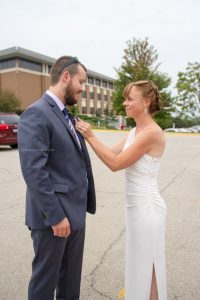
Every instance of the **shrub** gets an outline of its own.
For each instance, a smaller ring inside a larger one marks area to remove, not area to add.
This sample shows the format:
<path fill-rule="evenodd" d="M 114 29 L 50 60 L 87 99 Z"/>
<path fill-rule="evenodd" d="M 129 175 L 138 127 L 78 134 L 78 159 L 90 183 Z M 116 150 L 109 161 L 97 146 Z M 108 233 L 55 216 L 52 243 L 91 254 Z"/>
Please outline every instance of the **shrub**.
<path fill-rule="evenodd" d="M 0 91 L 0 111 L 5 112 L 15 112 L 20 110 L 20 106 L 19 101 L 16 96 L 15 96 L 13 92 L 7 91 Z"/>

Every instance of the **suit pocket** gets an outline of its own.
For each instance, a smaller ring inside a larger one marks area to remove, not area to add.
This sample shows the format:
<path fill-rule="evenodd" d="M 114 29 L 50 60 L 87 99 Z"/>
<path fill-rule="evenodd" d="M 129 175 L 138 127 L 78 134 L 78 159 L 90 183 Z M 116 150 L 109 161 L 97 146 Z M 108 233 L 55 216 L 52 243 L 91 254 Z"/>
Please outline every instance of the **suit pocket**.
<path fill-rule="evenodd" d="M 68 193 L 69 191 L 68 185 L 62 184 L 53 184 L 54 190 L 55 192 L 60 193 Z"/>

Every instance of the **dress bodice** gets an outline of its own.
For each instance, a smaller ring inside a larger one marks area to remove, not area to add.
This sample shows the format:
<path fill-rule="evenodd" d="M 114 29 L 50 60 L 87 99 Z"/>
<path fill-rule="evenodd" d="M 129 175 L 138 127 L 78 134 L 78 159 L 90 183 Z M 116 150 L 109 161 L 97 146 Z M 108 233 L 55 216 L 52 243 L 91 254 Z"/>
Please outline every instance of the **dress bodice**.
<path fill-rule="evenodd" d="M 130 166 L 125 169 L 126 191 L 127 194 L 134 194 L 138 196 L 145 196 L 152 195 L 152 192 L 157 194 L 157 175 L 159 170 L 161 157 L 154 157 L 147 154 L 144 154 L 140 159 Z M 134 144 L 135 136 L 135 132 L 136 128 L 133 128 L 130 132 L 124 147 L 124 150 L 128 148 L 133 142 Z"/>

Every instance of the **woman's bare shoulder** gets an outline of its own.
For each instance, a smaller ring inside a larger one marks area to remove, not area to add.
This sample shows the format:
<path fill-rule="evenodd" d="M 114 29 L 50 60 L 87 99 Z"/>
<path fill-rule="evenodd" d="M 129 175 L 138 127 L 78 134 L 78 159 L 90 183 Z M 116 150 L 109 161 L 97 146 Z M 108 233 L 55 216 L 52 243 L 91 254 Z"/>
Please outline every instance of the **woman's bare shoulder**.
<path fill-rule="evenodd" d="M 164 137 L 164 134 L 162 129 L 156 124 L 157 125 L 151 125 L 146 127 L 142 130 L 139 132 L 138 133 L 138 137 L 142 137 L 142 136 L 147 138 L 154 139 L 152 140 L 159 138 Z"/>
<path fill-rule="evenodd" d="M 153 126 L 148 129 L 149 133 L 150 134 L 156 136 L 154 137 L 159 136 L 164 136 L 163 130 L 157 125 L 156 125 L 154 126 Z"/>

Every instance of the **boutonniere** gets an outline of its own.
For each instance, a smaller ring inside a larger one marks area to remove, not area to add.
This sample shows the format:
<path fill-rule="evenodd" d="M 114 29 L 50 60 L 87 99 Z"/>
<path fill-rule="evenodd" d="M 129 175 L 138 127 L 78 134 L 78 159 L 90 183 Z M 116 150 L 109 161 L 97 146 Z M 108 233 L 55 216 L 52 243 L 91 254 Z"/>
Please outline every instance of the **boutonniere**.
<path fill-rule="evenodd" d="M 67 109 L 70 119 L 72 122 L 75 127 L 76 120 L 77 121 L 79 118 L 78 114 L 79 114 L 77 106 L 68 106 Z"/>

